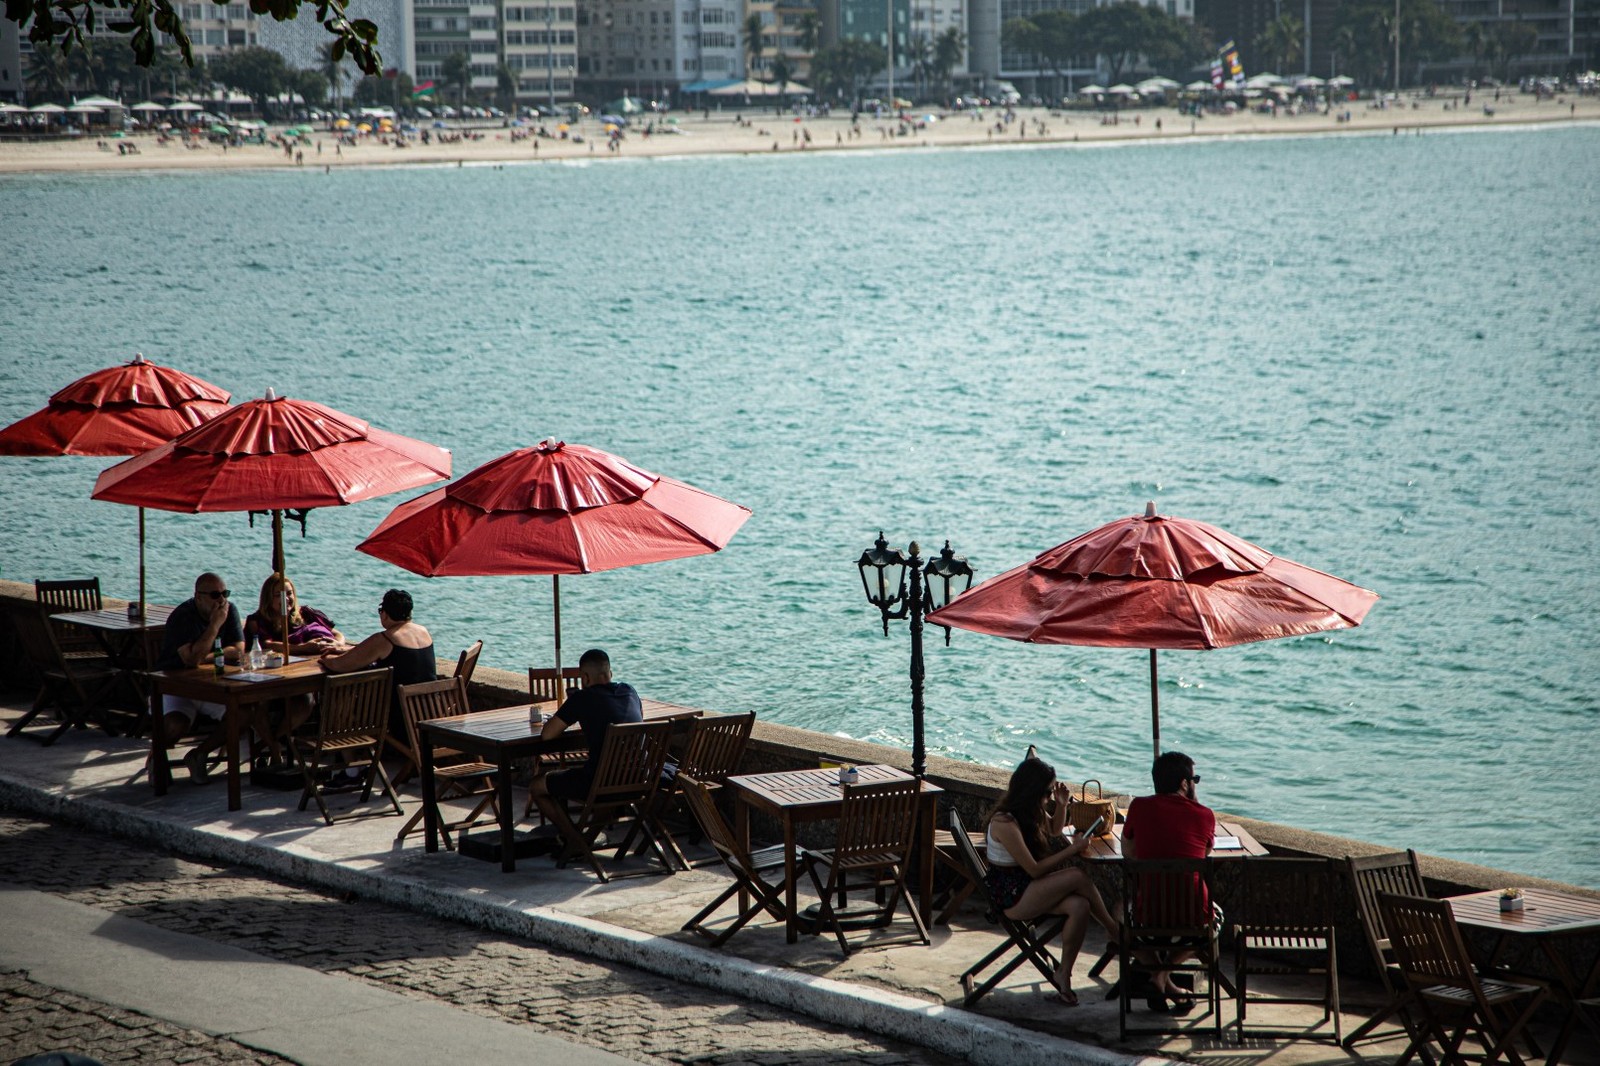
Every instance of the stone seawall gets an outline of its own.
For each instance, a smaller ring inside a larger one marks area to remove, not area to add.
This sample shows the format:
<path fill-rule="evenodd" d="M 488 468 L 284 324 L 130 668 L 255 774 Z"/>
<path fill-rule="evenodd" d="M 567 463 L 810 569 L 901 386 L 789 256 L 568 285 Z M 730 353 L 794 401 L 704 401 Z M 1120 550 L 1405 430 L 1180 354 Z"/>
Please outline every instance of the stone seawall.
<path fill-rule="evenodd" d="M 902 750 L 758 720 L 742 767 L 749 773 L 817 767 L 819 761 L 888 764 L 910 771 L 910 753 Z M 1517 873 L 1421 854 L 1420 861 L 1430 895 L 1439 897 L 1512 885 L 1549 888 L 1600 899 L 1600 892 Z M 981 825 L 983 816 L 1004 786 L 1010 771 L 930 755 L 927 778 L 942 788 L 969 827 Z M 1392 849 L 1358 840 L 1319 833 L 1236 815 L 1226 816 L 1241 823 L 1275 855 L 1335 858 L 1378 854 Z M 477 710 L 527 701 L 526 674 L 479 665 L 469 690 L 473 705 Z M 29 692 L 32 681 L 10 630 L 0 621 L 0 686 L 13 693 Z M 1371 973 L 1361 928 L 1352 922 L 1342 932 L 1341 968 L 1355 974 Z M 0 579 L 0 599 L 33 601 L 32 585 Z M 1115 886 L 1113 871 L 1095 871 L 1105 890 Z M 754 823 L 756 834 L 775 838 L 776 826 L 763 826 L 758 818 Z M 1339 903 L 1339 913 L 1354 915 L 1354 902 L 1348 899 Z M 439 660 L 440 673 L 453 672 L 455 659 Z M 123 609 L 127 601 L 106 597 L 107 608 Z"/>

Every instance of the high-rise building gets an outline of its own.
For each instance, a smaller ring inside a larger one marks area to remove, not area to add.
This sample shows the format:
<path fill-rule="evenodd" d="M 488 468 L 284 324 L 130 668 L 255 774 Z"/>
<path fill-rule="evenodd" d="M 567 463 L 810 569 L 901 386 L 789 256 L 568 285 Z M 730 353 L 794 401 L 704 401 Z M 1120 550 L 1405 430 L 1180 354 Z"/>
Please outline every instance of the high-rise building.
<path fill-rule="evenodd" d="M 676 104 L 682 86 L 699 81 L 737 80 L 745 74 L 742 0 L 580 0 L 577 13 L 578 75 L 579 91 L 605 100 L 624 95 Z"/>
<path fill-rule="evenodd" d="M 483 96 L 493 95 L 497 89 L 500 61 L 500 10 L 495 0 L 414 0 L 412 24 L 415 35 L 416 68 L 413 77 L 418 82 L 434 81 L 441 86 L 441 101 L 449 103 L 468 92 Z M 458 53 L 467 59 L 466 84 L 450 83 L 447 60 Z"/>
<path fill-rule="evenodd" d="M 253 24 L 257 43 L 280 53 L 291 68 L 323 71 L 325 65 L 323 57 L 333 38 L 314 17 L 308 17 L 308 10 L 303 8 L 298 18 L 280 22 L 268 16 L 257 19 Z M 412 32 L 412 0 L 361 0 L 359 11 L 352 11 L 352 16 L 372 20 L 378 27 L 377 45 L 386 71 L 415 73 L 414 38 Z M 354 64 L 346 60 L 343 64 L 338 96 L 347 98 L 352 82 L 363 76 Z"/>
<path fill-rule="evenodd" d="M 509 2 L 502 7 L 501 31 L 504 60 L 515 81 L 518 104 L 538 103 L 550 106 L 572 98 L 578 63 L 575 0 L 560 4 L 542 1 L 537 5 Z"/>
<path fill-rule="evenodd" d="M 23 91 L 21 32 L 17 24 L 8 20 L 0 20 L 0 101 L 17 102 L 21 98 Z"/>

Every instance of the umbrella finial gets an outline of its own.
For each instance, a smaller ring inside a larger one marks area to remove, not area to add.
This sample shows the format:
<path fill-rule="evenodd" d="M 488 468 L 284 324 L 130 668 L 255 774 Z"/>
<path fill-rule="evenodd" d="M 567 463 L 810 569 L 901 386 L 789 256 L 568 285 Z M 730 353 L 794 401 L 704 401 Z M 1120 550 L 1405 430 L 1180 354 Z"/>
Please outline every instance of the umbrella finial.
<path fill-rule="evenodd" d="M 536 446 L 536 451 L 547 453 L 551 453 L 562 450 L 565 446 L 564 441 L 558 441 L 553 438 L 547 437 L 539 442 Z"/>
<path fill-rule="evenodd" d="M 130 364 L 135 366 L 144 365 L 146 361 L 142 353 L 136 352 L 134 357 Z"/>
<path fill-rule="evenodd" d="M 1144 517 L 1147 519 L 1153 519 L 1157 517 L 1155 505 L 1153 501 L 1147 501 L 1146 511 Z"/>
<path fill-rule="evenodd" d="M 271 402 L 277 401 L 278 397 L 274 388 L 269 387 L 266 391 L 264 398 L 264 401 Z"/>

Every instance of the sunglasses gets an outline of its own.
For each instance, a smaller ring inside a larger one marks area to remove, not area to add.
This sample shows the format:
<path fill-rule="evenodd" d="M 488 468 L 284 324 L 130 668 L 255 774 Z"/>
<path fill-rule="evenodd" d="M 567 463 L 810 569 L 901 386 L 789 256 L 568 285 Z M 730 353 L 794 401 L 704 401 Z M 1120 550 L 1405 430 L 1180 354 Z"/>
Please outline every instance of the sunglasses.
<path fill-rule="evenodd" d="M 199 595 L 206 596 L 214 600 L 221 599 L 228 599 L 231 595 L 231 590 L 225 590 L 218 591 L 209 591 L 200 593 Z"/>
<path fill-rule="evenodd" d="M 1188 781 L 1195 784 L 1199 784 L 1201 781 L 1201 775 L 1192 775 L 1187 778 Z"/>

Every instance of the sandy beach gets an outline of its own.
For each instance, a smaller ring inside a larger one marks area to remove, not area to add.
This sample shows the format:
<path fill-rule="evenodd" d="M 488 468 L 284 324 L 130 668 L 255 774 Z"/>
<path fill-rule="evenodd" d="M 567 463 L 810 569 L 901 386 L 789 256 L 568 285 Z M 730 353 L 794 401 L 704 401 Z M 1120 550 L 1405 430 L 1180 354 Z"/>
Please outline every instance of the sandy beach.
<path fill-rule="evenodd" d="M 740 154 L 1000 146 L 1315 134 L 1418 135 L 1430 130 L 1537 123 L 1588 123 L 1600 120 L 1600 99 L 1572 95 L 1540 100 L 1531 95 L 1503 94 L 1500 100 L 1477 94 L 1469 106 L 1456 97 L 1420 98 L 1381 110 L 1362 100 L 1348 103 L 1349 122 L 1339 121 L 1339 113 L 1207 115 L 1196 120 L 1170 107 L 1124 111 L 1117 122 L 1103 121 L 1103 112 L 1019 108 L 1013 121 L 1003 124 L 1001 112 L 939 114 L 930 122 L 922 111 L 914 128 L 899 136 L 894 122 L 863 115 L 853 136 L 849 114 L 801 119 L 768 111 L 676 113 L 676 133 L 644 136 L 637 124 L 612 152 L 602 126 L 591 117 L 572 129 L 583 141 L 527 137 L 513 143 L 510 130 L 499 126 L 478 129 L 482 138 L 449 144 L 412 142 L 402 149 L 369 137 L 357 146 L 336 147 L 332 133 L 318 134 L 303 149 L 302 169 L 389 165 L 474 165 L 716 154 Z M 139 145 L 138 153 L 120 154 L 111 140 L 101 147 L 93 136 L 71 141 L 0 144 L 0 173 L 177 170 L 298 166 L 279 146 L 271 144 L 224 148 L 211 142 L 188 148 L 176 138 L 160 144 L 154 134 L 140 134 L 121 142 Z"/>

